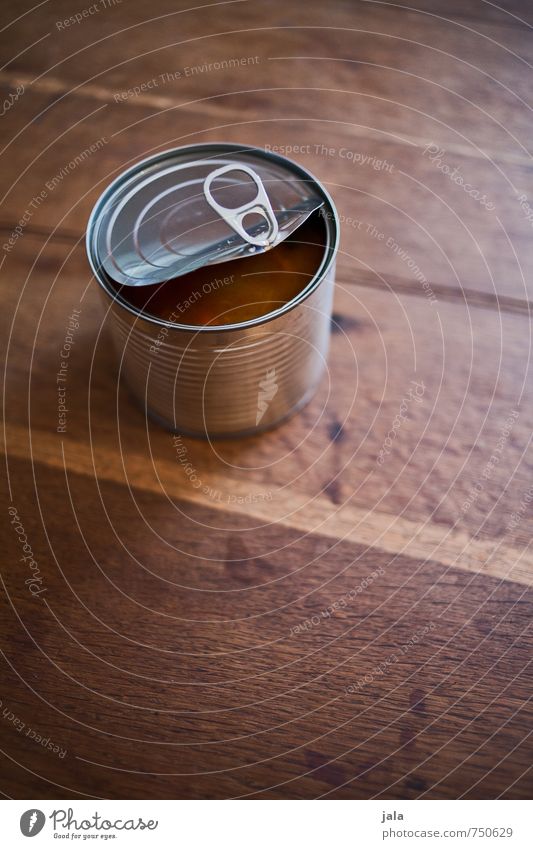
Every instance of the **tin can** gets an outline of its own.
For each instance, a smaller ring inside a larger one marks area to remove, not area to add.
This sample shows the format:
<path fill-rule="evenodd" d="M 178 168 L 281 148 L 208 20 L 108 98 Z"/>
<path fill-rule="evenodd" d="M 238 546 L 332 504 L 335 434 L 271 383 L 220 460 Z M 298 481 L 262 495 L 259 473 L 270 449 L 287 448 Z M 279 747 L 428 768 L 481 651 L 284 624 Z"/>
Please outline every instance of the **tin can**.
<path fill-rule="evenodd" d="M 274 427 L 302 407 L 314 394 L 325 368 L 329 342 L 336 253 L 339 233 L 338 215 L 327 191 L 309 172 L 285 157 L 261 149 L 232 144 L 202 144 L 173 149 L 146 159 L 124 172 L 102 193 L 89 219 L 86 244 L 89 261 L 112 321 L 112 335 L 127 386 L 149 416 L 172 431 L 209 439 L 253 434 Z M 160 288 L 193 272 L 205 274 L 204 292 L 223 281 L 224 262 L 237 259 L 241 270 L 249 267 L 247 256 L 272 249 L 272 257 L 287 237 L 297 243 L 302 224 L 310 215 L 320 217 L 321 232 L 318 265 L 295 296 L 265 312 L 239 321 L 186 324 L 186 310 L 157 315 L 134 301 L 143 286 Z M 236 206 L 222 205 L 223 192 L 234 192 L 239 201 L 247 189 L 241 171 L 249 173 L 254 195 Z"/>

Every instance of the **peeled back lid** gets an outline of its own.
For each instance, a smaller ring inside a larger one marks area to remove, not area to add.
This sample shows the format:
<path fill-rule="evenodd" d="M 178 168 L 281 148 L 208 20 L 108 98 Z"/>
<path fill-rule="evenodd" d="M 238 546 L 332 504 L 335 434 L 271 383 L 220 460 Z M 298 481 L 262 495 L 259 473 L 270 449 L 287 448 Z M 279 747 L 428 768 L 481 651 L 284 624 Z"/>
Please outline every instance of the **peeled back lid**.
<path fill-rule="evenodd" d="M 97 265 L 119 284 L 138 286 L 158 283 L 190 272 L 200 267 L 247 256 L 268 250 L 283 241 L 325 202 L 314 181 L 282 159 L 258 150 L 239 148 L 215 153 L 214 147 L 203 157 L 190 147 L 147 160 L 129 171 L 106 191 L 92 213 L 89 241 Z"/>

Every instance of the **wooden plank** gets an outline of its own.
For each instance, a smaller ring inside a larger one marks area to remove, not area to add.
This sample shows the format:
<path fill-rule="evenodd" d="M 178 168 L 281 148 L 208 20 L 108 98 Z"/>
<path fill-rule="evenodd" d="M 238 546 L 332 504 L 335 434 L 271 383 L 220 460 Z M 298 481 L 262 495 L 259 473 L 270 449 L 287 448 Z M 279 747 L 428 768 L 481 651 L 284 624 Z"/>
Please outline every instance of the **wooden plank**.
<path fill-rule="evenodd" d="M 1 92 L 8 98 L 21 83 L 26 90 L 3 110 L 0 336 L 5 367 L 4 510 L 0 641 L 2 672 L 0 743 L 5 765 L 2 792 L 17 798 L 531 798 L 532 531 L 531 228 L 526 205 L 533 196 L 530 139 L 531 9 L 517 0 L 498 4 L 415 0 L 408 6 L 386 2 L 217 2 L 191 12 L 186 3 L 114 4 L 67 26 L 56 25 L 74 12 L 67 0 L 36 6 L 7 2 L 3 19 L 22 16 L 2 44 Z M 194 481 L 178 461 L 171 434 L 145 419 L 120 382 L 104 310 L 83 251 L 84 223 L 99 192 L 124 166 L 166 146 L 222 139 L 282 149 L 316 173 L 333 193 L 344 221 L 328 372 L 311 404 L 279 429 L 260 437 L 210 444 L 182 437 Z M 66 431 L 60 433 L 56 375 L 70 322 Z"/>
<path fill-rule="evenodd" d="M 497 4 L 484 0 L 473 0 L 467 5 L 458 0 L 413 0 L 408 3 L 393 3 L 386 0 L 364 0 L 379 6 L 384 7 L 389 11 L 402 9 L 412 11 L 417 11 L 420 15 L 433 16 L 443 19 L 452 20 L 460 25 L 467 26 L 475 25 L 475 31 L 484 32 L 485 26 L 492 24 L 503 26 L 526 29 L 533 24 L 533 19 L 530 6 L 525 0 L 506 0 Z"/>
<path fill-rule="evenodd" d="M 210 119 L 206 127 L 206 115 L 188 108 L 154 113 L 148 105 L 107 104 L 87 98 L 71 97 L 52 106 L 49 95 L 28 94 L 4 116 L 7 137 L 18 139 L 4 154 L 2 237 L 3 252 L 18 250 L 15 226 L 23 219 L 23 232 L 40 227 L 82 236 L 91 208 L 105 185 L 128 165 L 157 149 L 223 139 L 274 148 L 291 153 L 297 144 L 295 158 L 317 175 L 333 194 L 343 223 L 339 267 L 346 279 L 369 281 L 381 288 L 383 275 L 394 287 L 424 293 L 421 280 L 436 291 L 482 296 L 499 309 L 499 298 L 530 304 L 533 273 L 530 223 L 521 197 L 533 197 L 533 169 L 519 164 L 492 162 L 463 153 L 439 153 L 411 143 L 399 143 L 393 132 L 373 133 L 370 138 L 357 133 L 357 121 L 339 119 L 338 106 L 328 107 L 323 115 L 310 117 L 312 101 L 296 102 L 294 92 L 281 93 L 281 107 L 272 118 L 266 110 L 250 124 L 243 113 L 241 120 Z M 475 198 L 449 176 L 455 170 L 466 179 Z"/>
<path fill-rule="evenodd" d="M 180 77 L 153 86 L 143 93 L 189 100 L 220 97 L 219 114 L 235 107 L 255 118 L 260 109 L 269 111 L 280 100 L 268 90 L 301 87 L 329 91 L 312 97 L 313 109 L 336 105 L 337 114 L 345 114 L 350 101 L 343 92 L 359 91 L 362 96 L 352 101 L 353 115 L 363 124 L 446 144 L 476 144 L 490 152 L 512 152 L 528 157 L 531 126 L 527 72 L 532 53 L 527 26 L 503 26 L 490 19 L 478 27 L 393 4 L 336 2 L 333 14 L 321 3 L 260 2 L 213 3 L 200 9 L 162 2 L 149 9 L 133 4 L 112 6 L 61 30 L 61 9 L 72 15 L 69 5 L 42 6 L 32 13 L 32 42 L 23 28 L 16 28 L 2 55 L 9 71 L 60 80 L 68 86 L 90 83 L 107 90 L 109 95 L 158 80 L 161 74 Z M 257 55 L 258 63 L 218 68 L 214 64 Z M 232 101 L 225 96 L 234 91 L 250 91 Z M 302 62 L 279 57 L 308 57 Z M 29 43 L 42 39 L 29 50 Z"/>
<path fill-rule="evenodd" d="M 369 510 L 342 504 L 342 510 L 332 512 L 331 499 L 315 495 L 312 500 L 297 491 L 276 492 L 276 524 L 299 530 L 305 534 L 317 532 L 330 538 L 348 540 L 389 553 L 436 560 L 440 563 L 529 585 L 533 585 L 533 554 L 522 548 L 499 542 L 495 550 L 494 541 L 479 541 L 463 532 L 429 522 L 416 522 L 378 512 L 369 515 Z M 134 488 L 146 488 L 159 495 L 163 486 L 167 497 L 187 502 L 186 513 L 191 512 L 191 505 L 206 505 L 205 489 L 213 494 L 212 508 L 224 512 L 223 521 L 229 521 L 227 514 L 239 516 L 244 515 L 260 526 L 271 525 L 273 518 L 271 503 L 272 493 L 256 482 L 231 480 L 229 487 L 227 477 L 211 473 L 202 473 L 202 491 L 183 486 L 183 481 L 175 481 L 176 463 L 158 462 L 157 477 L 151 480 L 146 474 L 148 462 L 146 455 L 130 453 L 127 458 L 127 484 Z M 67 468 L 74 472 L 92 476 L 95 459 L 84 443 L 71 440 L 59 440 L 35 428 L 33 433 L 36 449 L 31 451 L 33 460 L 63 471 Z M 10 457 L 28 459 L 27 433 L 23 428 L 12 427 L 8 431 Z M 99 480 L 124 481 L 124 458 L 106 455 L 103 469 L 98 471 Z"/>
<path fill-rule="evenodd" d="M 10 604 L 2 618 L 2 647 L 18 674 L 8 674 L 10 696 L 19 716 L 67 750 L 64 759 L 40 750 L 3 722 L 1 729 L 5 750 L 23 766 L 77 794 L 118 797 L 206 797 L 249 796 L 306 798 L 327 793 L 337 797 L 366 798 L 382 793 L 390 798 L 488 796 L 504 792 L 524 772 L 531 757 L 527 675 L 531 646 L 526 634 L 531 614 L 531 594 L 519 585 L 411 559 L 386 555 L 345 542 L 334 546 L 319 535 L 303 538 L 277 525 L 278 555 L 252 559 L 245 553 L 251 536 L 242 518 L 226 531 L 225 551 L 219 535 L 202 535 L 211 545 L 199 560 L 170 549 L 150 563 L 153 541 L 132 517 L 132 499 L 126 488 L 100 480 L 101 496 L 111 512 L 106 517 L 93 480 L 69 471 L 69 492 L 62 471 L 15 462 L 16 506 L 42 570 L 47 592 L 33 599 L 22 582 L 17 538 L 10 535 L 4 577 Z M 163 497 L 137 490 L 134 495 L 145 519 L 176 527 L 175 511 Z M 141 544 L 145 563 L 159 573 L 153 578 L 123 549 Z M 66 793 L 59 787 L 27 778 L 18 780 L 58 797 Z M 259 572 L 272 579 L 278 562 L 286 576 L 254 590 Z M 194 521 L 206 524 L 219 518 L 206 506 L 195 511 Z M 520 779 L 508 793 L 514 798 L 528 795 L 528 782 Z M 179 535 L 188 538 L 187 523 L 180 520 Z M 258 533 L 265 548 L 271 531 Z M 213 573 L 221 578 L 213 594 Z"/>

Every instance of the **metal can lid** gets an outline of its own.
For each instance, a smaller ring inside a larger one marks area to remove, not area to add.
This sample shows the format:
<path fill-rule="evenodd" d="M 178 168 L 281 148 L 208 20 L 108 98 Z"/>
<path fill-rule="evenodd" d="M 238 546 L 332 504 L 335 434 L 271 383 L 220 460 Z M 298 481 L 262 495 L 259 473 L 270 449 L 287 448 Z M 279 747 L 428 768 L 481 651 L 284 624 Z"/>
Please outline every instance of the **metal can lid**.
<path fill-rule="evenodd" d="M 202 157 L 202 147 L 178 149 L 145 160 L 124 174 L 105 191 L 93 211 L 89 225 L 88 242 L 97 266 L 119 284 L 133 286 L 155 284 L 187 273 L 201 267 L 262 252 L 276 246 L 297 229 L 311 213 L 323 205 L 324 199 L 315 183 L 304 171 L 300 173 L 289 161 L 261 150 L 221 145 L 218 153 L 215 146 L 210 146 Z"/>

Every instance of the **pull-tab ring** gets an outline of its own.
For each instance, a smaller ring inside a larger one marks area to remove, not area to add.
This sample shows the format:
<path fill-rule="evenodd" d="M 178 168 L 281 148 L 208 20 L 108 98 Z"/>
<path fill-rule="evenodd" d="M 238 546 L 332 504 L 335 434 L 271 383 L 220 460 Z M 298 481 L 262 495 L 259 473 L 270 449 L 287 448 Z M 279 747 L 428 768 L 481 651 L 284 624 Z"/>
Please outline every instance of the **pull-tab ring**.
<path fill-rule="evenodd" d="M 230 164 L 212 171 L 204 181 L 204 194 L 208 203 L 245 241 L 254 246 L 267 247 L 274 243 L 278 235 L 278 224 L 264 186 L 260 178 L 252 169 L 245 165 Z M 221 205 L 214 198 L 211 192 L 211 183 L 223 174 L 239 171 L 246 173 L 253 181 L 257 189 L 256 197 L 251 201 L 235 208 L 229 208 Z M 242 222 L 246 215 L 257 214 L 263 217 L 269 225 L 269 229 L 266 235 L 258 236 L 251 236 L 245 229 Z"/>

